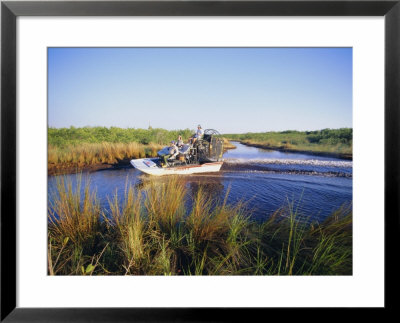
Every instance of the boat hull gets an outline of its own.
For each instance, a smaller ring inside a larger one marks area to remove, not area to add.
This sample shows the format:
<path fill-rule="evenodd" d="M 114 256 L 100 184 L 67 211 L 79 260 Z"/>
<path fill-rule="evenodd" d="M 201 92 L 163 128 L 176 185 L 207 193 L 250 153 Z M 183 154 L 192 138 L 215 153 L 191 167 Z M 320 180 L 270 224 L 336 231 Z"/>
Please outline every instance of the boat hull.
<path fill-rule="evenodd" d="M 212 162 L 199 165 L 189 165 L 170 167 L 162 168 L 156 163 L 157 159 L 147 158 L 142 159 L 134 159 L 130 161 L 131 165 L 135 168 L 142 172 L 147 174 L 156 176 L 171 175 L 186 175 L 199 173 L 218 172 L 222 166 L 223 162 Z"/>

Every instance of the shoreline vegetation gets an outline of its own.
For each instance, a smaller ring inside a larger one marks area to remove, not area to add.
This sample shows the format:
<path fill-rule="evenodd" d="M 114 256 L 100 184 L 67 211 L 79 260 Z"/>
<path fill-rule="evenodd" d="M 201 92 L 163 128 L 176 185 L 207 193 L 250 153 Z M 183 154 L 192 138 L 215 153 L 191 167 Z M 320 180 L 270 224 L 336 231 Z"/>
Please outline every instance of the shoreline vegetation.
<path fill-rule="evenodd" d="M 161 145 L 152 143 L 146 144 L 142 144 L 134 142 L 126 143 L 118 143 L 102 142 L 100 143 L 90 143 L 70 144 L 65 146 L 59 147 L 53 145 L 49 145 L 48 150 L 48 174 L 51 175 L 62 173 L 73 173 L 87 170 L 89 171 L 129 165 L 130 160 L 134 158 L 140 158 L 153 157 L 157 156 L 157 152 L 164 147 Z"/>
<path fill-rule="evenodd" d="M 339 209 L 321 223 L 311 222 L 298 211 L 298 203 L 288 201 L 287 205 L 278 210 L 262 223 L 251 220 L 251 212 L 243 202 L 231 205 L 226 202 L 229 191 L 224 199 L 218 201 L 201 183 L 192 195 L 178 177 L 170 177 L 166 180 L 147 179 L 140 187 L 127 186 L 121 197 L 116 193 L 108 199 L 108 207 L 101 206 L 95 191 L 90 188 L 90 177 L 82 181 L 81 174 L 74 186 L 68 177 L 60 176 L 54 190 L 49 192 L 48 221 L 48 275 L 352 275 L 352 206 Z"/>
<path fill-rule="evenodd" d="M 125 129 L 114 127 L 109 128 L 103 127 L 85 127 L 79 128 L 72 127 L 68 128 L 48 128 L 48 175 L 82 172 L 109 168 L 127 166 L 130 160 L 136 158 L 156 157 L 158 151 L 172 140 L 176 140 L 180 134 L 186 140 L 195 132 L 188 129 L 170 131 L 158 128 L 138 129 L 129 128 Z M 352 159 L 352 128 L 342 128 L 340 129 L 325 129 L 318 131 L 309 131 L 305 132 L 295 131 L 237 134 L 223 134 L 224 150 L 237 148 L 229 141 L 238 141 L 246 145 L 267 149 L 329 156 Z"/>
<path fill-rule="evenodd" d="M 232 141 L 237 141 L 245 145 L 266 149 L 277 150 L 286 152 L 303 153 L 325 156 L 337 157 L 352 160 L 352 128 L 341 128 L 339 129 L 325 129 L 317 131 L 299 131 L 291 130 L 280 132 L 251 133 L 239 134 L 224 134 L 224 137 Z"/>
<path fill-rule="evenodd" d="M 72 127 L 68 128 L 48 128 L 48 175 L 75 173 L 81 171 L 89 171 L 117 167 L 128 166 L 131 159 L 151 157 L 156 157 L 158 151 L 167 145 L 173 140 L 177 140 L 178 136 L 181 134 L 185 141 L 193 135 L 194 131 L 187 129 L 170 131 L 158 128 L 138 129 L 130 128 L 126 129 L 114 127 L 109 128 L 103 127 L 85 127 L 79 128 Z M 228 140 L 224 138 L 224 149 L 233 149 L 237 146 L 232 145 Z"/>

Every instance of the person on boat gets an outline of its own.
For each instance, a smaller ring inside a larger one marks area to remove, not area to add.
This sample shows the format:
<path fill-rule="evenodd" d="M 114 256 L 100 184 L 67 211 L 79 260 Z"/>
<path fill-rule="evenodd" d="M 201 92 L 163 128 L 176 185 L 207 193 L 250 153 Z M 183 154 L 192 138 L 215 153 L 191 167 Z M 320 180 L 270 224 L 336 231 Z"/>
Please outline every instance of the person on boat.
<path fill-rule="evenodd" d="M 175 141 L 171 141 L 170 146 L 168 152 L 168 154 L 164 155 L 163 156 L 164 165 L 163 163 L 162 167 L 167 167 L 168 165 L 168 159 L 172 157 L 173 157 L 179 153 L 178 147 L 176 145 Z"/>
<path fill-rule="evenodd" d="M 192 145 L 197 141 L 195 140 L 198 140 L 202 138 L 204 134 L 204 130 L 202 129 L 200 123 L 197 128 L 197 130 L 193 137 L 191 141 Z"/>
<path fill-rule="evenodd" d="M 180 148 L 184 145 L 184 143 L 182 139 L 182 137 L 180 134 L 178 137 L 177 143 L 177 147 Z"/>

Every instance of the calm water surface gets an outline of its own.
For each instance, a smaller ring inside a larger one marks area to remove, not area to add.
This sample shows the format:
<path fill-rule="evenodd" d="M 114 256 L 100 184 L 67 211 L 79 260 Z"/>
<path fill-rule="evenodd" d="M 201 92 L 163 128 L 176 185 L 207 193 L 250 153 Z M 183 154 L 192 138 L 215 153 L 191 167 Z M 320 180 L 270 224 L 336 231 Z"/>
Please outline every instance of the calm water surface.
<path fill-rule="evenodd" d="M 280 208 L 288 205 L 288 201 L 293 202 L 301 214 L 308 216 L 312 219 L 321 221 L 343 205 L 351 206 L 352 200 L 352 161 L 335 158 L 293 153 L 286 153 L 250 147 L 234 142 L 238 149 L 230 150 L 224 154 L 224 164 L 219 173 L 201 174 L 182 176 L 186 181 L 189 192 L 195 192 L 200 184 L 206 185 L 208 191 L 212 192 L 214 196 L 223 198 L 229 189 L 228 203 L 243 201 L 247 203 L 247 207 L 252 210 L 253 218 L 260 221 L 267 219 L 273 212 Z M 126 184 L 141 185 L 149 177 L 130 167 L 121 169 L 103 170 L 90 173 L 90 185 L 96 191 L 102 205 L 107 209 L 108 199 L 112 197 L 116 191 L 123 195 Z M 57 176 L 49 176 L 49 191 L 54 190 Z M 74 181 L 77 175 L 66 175 Z M 159 181 L 166 180 L 166 176 Z M 82 180 L 86 178 L 85 173 Z"/>

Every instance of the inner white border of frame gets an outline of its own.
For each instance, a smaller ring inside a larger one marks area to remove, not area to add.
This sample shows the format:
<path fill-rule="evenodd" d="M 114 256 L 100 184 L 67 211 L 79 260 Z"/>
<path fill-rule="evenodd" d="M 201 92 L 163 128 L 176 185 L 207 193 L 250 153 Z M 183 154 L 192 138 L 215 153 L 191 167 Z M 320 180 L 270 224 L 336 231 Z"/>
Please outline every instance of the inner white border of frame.
<path fill-rule="evenodd" d="M 30 17 L 19 17 L 17 24 L 18 74 L 17 149 L 18 153 L 17 166 L 17 210 L 18 307 L 253 307 L 384 306 L 384 151 L 384 19 L 380 17 L 318 17 L 314 18 L 264 17 L 130 17 L 126 18 Z M 107 277 L 47 277 L 46 247 L 47 243 L 47 166 L 46 162 L 47 116 L 47 47 L 66 47 L 171 47 L 342 47 L 353 47 L 353 115 L 354 137 L 353 185 L 354 225 L 353 275 L 340 277 L 273 277 L 269 276 L 179 277 L 142 276 L 138 277 L 111 276 Z"/>

